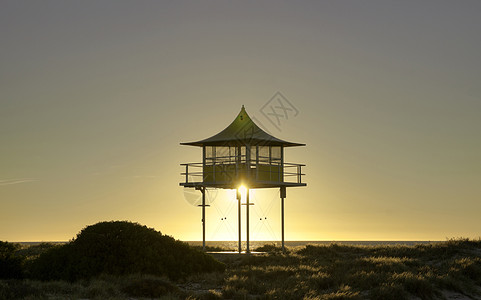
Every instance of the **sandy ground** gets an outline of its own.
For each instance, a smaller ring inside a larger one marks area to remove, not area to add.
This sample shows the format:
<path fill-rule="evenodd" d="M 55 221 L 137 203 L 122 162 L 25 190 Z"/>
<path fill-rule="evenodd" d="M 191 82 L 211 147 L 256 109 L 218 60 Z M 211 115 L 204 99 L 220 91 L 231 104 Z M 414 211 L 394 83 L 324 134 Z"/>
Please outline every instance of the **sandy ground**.
<path fill-rule="evenodd" d="M 453 299 L 460 300 L 464 300 L 481 299 L 479 298 L 472 298 L 460 293 L 451 291 L 443 291 L 443 293 L 442 293 L 445 298 L 449 300 L 455 300 Z"/>

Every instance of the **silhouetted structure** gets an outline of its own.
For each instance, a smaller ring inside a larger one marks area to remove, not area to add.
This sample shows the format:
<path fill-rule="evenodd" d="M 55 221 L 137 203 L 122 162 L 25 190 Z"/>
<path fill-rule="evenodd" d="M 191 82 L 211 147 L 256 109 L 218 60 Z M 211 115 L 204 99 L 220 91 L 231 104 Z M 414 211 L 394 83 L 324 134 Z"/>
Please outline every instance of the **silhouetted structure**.
<path fill-rule="evenodd" d="M 221 132 L 209 138 L 194 142 L 181 143 L 181 145 L 197 146 L 202 148 L 202 162 L 182 164 L 185 168 L 185 181 L 179 184 L 184 187 L 198 189 L 202 194 L 202 203 L 203 247 L 205 251 L 205 206 L 205 188 L 236 189 L 238 202 L 239 242 L 239 252 L 241 252 L 241 196 L 239 190 L 241 186 L 247 187 L 246 198 L 246 239 L 247 245 L 246 252 L 249 252 L 249 189 L 270 188 L 279 188 L 281 201 L 281 226 L 282 246 L 284 250 L 284 201 L 287 187 L 306 186 L 302 181 L 302 164 L 284 163 L 284 148 L 305 145 L 281 140 L 265 132 L 254 123 L 242 106 L 241 111 L 232 123 Z"/>

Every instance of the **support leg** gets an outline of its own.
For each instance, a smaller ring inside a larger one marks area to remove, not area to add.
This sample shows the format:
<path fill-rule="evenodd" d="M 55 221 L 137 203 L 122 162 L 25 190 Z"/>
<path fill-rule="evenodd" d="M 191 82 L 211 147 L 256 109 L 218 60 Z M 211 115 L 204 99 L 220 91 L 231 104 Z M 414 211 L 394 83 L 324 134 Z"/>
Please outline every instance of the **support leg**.
<path fill-rule="evenodd" d="M 249 205 L 250 207 L 249 198 L 249 189 L 247 189 L 246 192 L 246 241 L 247 245 L 246 249 L 246 253 L 250 253 L 249 244 Z"/>
<path fill-rule="evenodd" d="M 203 250 L 205 253 L 206 249 L 205 229 L 206 224 L 205 217 L 205 188 L 204 186 L 201 190 L 202 194 L 202 223 L 203 241 Z"/>
<path fill-rule="evenodd" d="M 281 207 L 281 231 L 282 247 L 282 251 L 285 252 L 285 248 L 284 229 L 284 200 L 286 196 L 286 187 L 281 187 L 280 189 Z"/>
<path fill-rule="evenodd" d="M 284 198 L 281 198 L 281 230 L 282 246 L 282 250 L 284 253 L 285 249 L 284 230 Z"/>
<path fill-rule="evenodd" d="M 238 250 L 240 254 L 241 252 L 241 215 L 241 195 L 239 189 L 237 189 L 238 210 Z"/>

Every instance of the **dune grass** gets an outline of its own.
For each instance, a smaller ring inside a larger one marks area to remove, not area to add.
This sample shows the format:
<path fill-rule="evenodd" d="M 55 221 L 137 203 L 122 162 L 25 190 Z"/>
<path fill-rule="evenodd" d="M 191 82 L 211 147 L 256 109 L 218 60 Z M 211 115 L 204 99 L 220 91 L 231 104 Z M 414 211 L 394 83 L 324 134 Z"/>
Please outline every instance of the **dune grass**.
<path fill-rule="evenodd" d="M 27 279 L 22 280 L 14 279 L 0 280 L 0 299 L 185 299 L 388 299 L 445 299 L 446 291 L 451 291 L 470 299 L 481 299 L 481 240 L 453 239 L 445 242 L 410 246 L 353 246 L 336 244 L 316 246 L 311 245 L 289 249 L 285 254 L 278 247 L 267 245 L 255 250 L 263 250 L 268 252 L 260 255 L 229 255 L 219 256 L 226 265 L 225 271 L 192 275 L 181 280 L 174 281 L 165 277 L 137 274 L 126 276 L 101 275 L 92 279 L 73 282 L 59 281 L 48 281 L 44 282 Z M 36 248 L 23 252 L 35 254 L 40 250 Z"/>
<path fill-rule="evenodd" d="M 189 296 L 187 293 L 183 292 L 174 284 L 167 279 L 148 275 L 133 275 L 118 277 L 102 275 L 94 279 L 75 282 L 61 281 L 13 280 L 4 280 L 0 281 L 0 299 L 182 299 Z"/>
<path fill-rule="evenodd" d="M 287 254 L 280 254 L 277 250 L 266 256 L 256 256 L 244 257 L 235 265 L 228 268 L 223 289 L 225 297 L 236 299 L 255 297 L 266 299 L 274 298 L 293 299 L 409 299 L 416 297 L 423 299 L 442 299 L 444 290 L 454 291 L 473 298 L 480 297 L 481 275 L 481 240 L 458 239 L 441 243 L 410 246 L 352 246 L 333 244 L 326 246 L 308 246 L 292 250 Z"/>

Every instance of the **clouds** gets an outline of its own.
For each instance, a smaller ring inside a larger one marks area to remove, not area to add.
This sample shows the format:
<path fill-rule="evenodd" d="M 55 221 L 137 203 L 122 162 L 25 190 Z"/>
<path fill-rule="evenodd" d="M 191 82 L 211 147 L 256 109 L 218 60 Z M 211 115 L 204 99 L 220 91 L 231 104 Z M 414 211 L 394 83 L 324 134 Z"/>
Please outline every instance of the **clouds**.
<path fill-rule="evenodd" d="M 19 184 L 32 182 L 39 181 L 39 179 L 35 178 L 16 178 L 14 179 L 0 179 L 0 186 L 5 186 Z"/>

